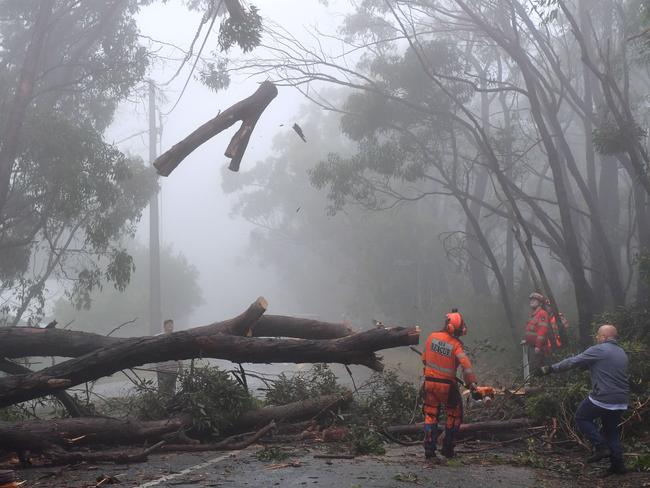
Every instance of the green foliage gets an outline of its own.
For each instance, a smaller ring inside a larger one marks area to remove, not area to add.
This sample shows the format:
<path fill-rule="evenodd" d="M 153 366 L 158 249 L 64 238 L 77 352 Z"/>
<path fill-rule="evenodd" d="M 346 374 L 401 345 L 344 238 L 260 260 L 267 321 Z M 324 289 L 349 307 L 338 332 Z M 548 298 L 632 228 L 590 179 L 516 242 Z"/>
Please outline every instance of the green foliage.
<path fill-rule="evenodd" d="M 627 127 L 622 127 L 617 123 L 610 121 L 604 121 L 599 128 L 593 130 L 593 140 L 595 148 L 600 154 L 609 155 L 617 154 L 626 152 L 630 144 L 643 138 L 646 134 L 646 130 L 638 125 Z"/>
<path fill-rule="evenodd" d="M 122 292 L 114 286 L 108 289 L 94 290 L 88 296 L 89 309 L 78 310 L 68 300 L 60 299 L 55 302 L 51 317 L 63 324 L 75 319 L 72 329 L 77 324 L 83 324 L 84 330 L 107 334 L 122 323 L 137 319 L 133 324 L 129 324 L 114 332 L 113 335 L 145 335 L 149 333 L 148 283 L 150 266 L 148 249 L 138 244 L 133 244 L 125 250 L 123 259 L 131 258 L 134 269 L 129 282 Z M 163 308 L 163 316 L 173 318 L 178 329 L 184 328 L 187 319 L 195 308 L 204 302 L 198 282 L 198 270 L 190 264 L 182 254 L 175 254 L 171 248 L 164 246 L 161 250 L 161 293 Z"/>
<path fill-rule="evenodd" d="M 331 370 L 328 364 L 314 364 L 311 369 L 303 372 L 299 372 L 291 374 L 281 373 L 278 378 L 266 392 L 265 399 L 265 403 L 269 405 L 281 405 L 306 399 L 318 396 L 341 393 L 345 390 L 342 386 L 338 384 L 336 376 Z"/>
<path fill-rule="evenodd" d="M 228 430 L 239 415 L 254 406 L 254 400 L 248 392 L 227 372 L 213 366 L 203 366 L 188 369 L 179 376 L 180 391 L 173 399 L 171 408 L 175 411 L 181 411 L 191 416 L 194 430 L 200 435 L 207 436 L 220 436 Z"/>
<path fill-rule="evenodd" d="M 349 431 L 346 440 L 351 444 L 353 453 L 356 455 L 384 455 L 386 452 L 384 445 L 383 437 L 374 429 L 365 425 L 353 425 Z"/>
<path fill-rule="evenodd" d="M 283 461 L 289 458 L 290 454 L 284 449 L 280 447 L 272 446 L 268 446 L 256 452 L 255 456 L 259 461 L 266 462 L 278 462 Z"/>
<path fill-rule="evenodd" d="M 360 389 L 355 399 L 355 415 L 369 424 L 382 427 L 390 425 L 411 423 L 421 417 L 421 401 L 418 387 L 411 382 L 400 377 L 398 372 L 394 370 L 388 370 L 381 373 L 375 373 L 366 386 Z"/>
<path fill-rule="evenodd" d="M 144 76 L 148 63 L 147 51 L 138 43 L 138 31 L 134 17 L 140 7 L 139 1 L 130 0 L 109 6 L 100 0 L 73 3 L 57 2 L 54 15 L 48 25 L 47 41 L 37 67 L 35 93 L 26 111 L 16 148 L 17 156 L 13 165 L 8 205 L 3 209 L 0 236 L 0 274 L 3 278 L 0 290 L 4 303 L 11 304 L 5 315 L 5 322 L 16 324 L 26 316 L 28 323 L 37 324 L 42 318 L 49 283 L 58 280 L 76 306 L 89 307 L 91 292 L 108 282 L 123 290 L 134 267 L 119 240 L 132 238 L 142 211 L 157 188 L 156 176 L 141 160 L 127 157 L 104 140 L 104 131 L 112 121 L 115 110 Z M 2 35 L 0 54 L 0 106 L 9 107 L 15 92 L 39 2 L 3 0 L 0 4 L 0 31 Z M 9 110 L 0 112 L 0 127 L 5 126 Z"/>
<path fill-rule="evenodd" d="M 254 6 L 250 6 L 248 10 L 242 9 L 241 18 L 234 18 L 230 16 L 222 21 L 220 28 L 218 42 L 222 51 L 228 51 L 233 45 L 237 44 L 245 53 L 250 51 L 259 45 L 261 41 L 262 27 L 262 21 L 261 17 L 258 13 L 258 9 Z"/>
<path fill-rule="evenodd" d="M 572 419 L 576 409 L 579 404 L 585 397 L 589 390 L 588 385 L 589 385 L 587 373 L 581 372 L 574 372 L 562 377 L 556 377 L 544 384 L 549 390 L 539 394 L 526 396 L 525 405 L 526 416 L 534 422 L 544 423 L 553 417 L 568 420 Z"/>
<path fill-rule="evenodd" d="M 397 481 L 403 482 L 418 483 L 418 478 L 417 474 L 409 472 L 407 473 L 402 473 L 400 472 L 393 476 L 393 479 Z"/>
<path fill-rule="evenodd" d="M 640 471 L 649 472 L 650 470 L 650 453 L 645 453 L 631 458 L 631 462 L 628 462 L 627 467 L 628 469 L 636 471 Z"/>
<path fill-rule="evenodd" d="M 208 62 L 199 73 L 200 78 L 203 84 L 205 85 L 215 92 L 219 91 L 228 87 L 230 83 L 230 76 L 227 70 L 227 60 L 221 59 L 216 63 Z"/>
<path fill-rule="evenodd" d="M 140 420 L 160 420 L 168 417 L 167 398 L 160 394 L 158 390 L 156 381 L 151 379 L 142 379 L 142 381 L 135 386 L 135 393 L 127 398 L 126 404 L 121 407 L 127 413 L 134 413 Z"/>
<path fill-rule="evenodd" d="M 526 440 L 526 450 L 518 452 L 515 456 L 513 460 L 522 465 L 537 468 L 545 468 L 547 465 L 547 461 L 544 455 L 540 454 L 536 445 L 536 441 L 533 437 Z"/>

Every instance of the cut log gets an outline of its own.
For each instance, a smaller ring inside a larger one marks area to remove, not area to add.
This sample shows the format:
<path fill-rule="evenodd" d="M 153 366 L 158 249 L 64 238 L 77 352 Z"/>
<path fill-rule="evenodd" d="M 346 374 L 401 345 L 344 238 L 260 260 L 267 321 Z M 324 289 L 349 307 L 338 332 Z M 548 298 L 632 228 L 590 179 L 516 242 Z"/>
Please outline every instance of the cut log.
<path fill-rule="evenodd" d="M 0 378 L 0 407 L 52 394 L 62 388 L 73 386 L 107 376 L 122 370 L 150 363 L 197 358 L 195 357 L 224 359 L 237 363 L 271 363 L 275 362 L 306 363 L 334 363 L 363 365 L 376 371 L 383 370 L 383 364 L 375 352 L 384 349 L 419 344 L 419 328 L 391 328 L 387 329 L 375 329 L 332 340 L 312 340 L 239 337 L 220 333 L 201 335 L 193 331 L 183 331 L 152 337 L 125 340 L 111 347 L 99 349 L 81 357 L 69 360 L 31 374 Z"/>
<path fill-rule="evenodd" d="M 269 406 L 247 412 L 238 418 L 235 424 L 235 429 L 240 430 L 246 430 L 267 423 L 274 419 L 278 424 L 289 420 L 293 422 L 312 418 L 330 409 L 335 409 L 343 405 L 350 403 L 352 399 L 352 393 L 350 392 L 340 395 L 327 395 L 279 406 Z"/>
<path fill-rule="evenodd" d="M 0 422 L 0 448 L 9 451 L 29 450 L 39 452 L 50 450 L 53 446 L 64 447 L 90 445 L 108 445 L 154 443 L 161 440 L 167 435 L 188 427 L 191 423 L 190 418 L 180 416 L 174 418 L 157 421 L 123 420 L 119 419 L 95 417 L 70 418 L 46 420 L 33 420 L 15 423 L 11 422 Z M 75 440 L 72 444 L 71 439 Z"/>
<path fill-rule="evenodd" d="M 259 118 L 269 104 L 277 96 L 278 90 L 272 82 L 264 81 L 253 95 L 237 103 L 204 124 L 160 156 L 153 163 L 160 175 L 167 176 L 192 152 L 206 141 L 228 128 L 237 122 L 242 120 L 242 125 L 232 139 L 225 153 L 231 160 L 229 168 L 233 171 L 237 171 L 253 130 Z"/>
<path fill-rule="evenodd" d="M 112 346 L 133 338 L 108 337 L 97 334 L 71 330 L 24 327 L 0 327 L 0 357 L 15 358 L 40 356 L 45 357 L 53 356 L 60 357 L 78 357 L 106 347 Z M 343 337 L 355 333 L 353 329 L 343 323 L 332 323 L 286 316 L 263 315 L 250 327 L 239 335 L 245 335 L 250 330 L 253 337 L 280 337 L 310 339 L 333 339 Z M 227 320 L 187 330 L 201 329 L 200 334 L 223 332 L 232 334 L 243 328 Z"/>
<path fill-rule="evenodd" d="M 188 416 L 177 416 L 169 419 L 156 421 L 142 421 L 135 419 L 119 419 L 103 417 L 70 418 L 47 420 L 32 420 L 15 423 L 7 422 L 0 422 L 0 448 L 9 451 L 31 450 L 41 452 L 57 448 L 81 447 L 92 445 L 129 445 L 147 443 L 151 444 L 163 440 L 168 441 L 165 450 L 172 450 L 170 439 L 181 437 L 185 430 L 191 426 L 192 422 Z M 340 395 L 327 395 L 284 405 L 264 407 L 246 412 L 235 421 L 232 432 L 246 432 L 260 425 L 266 425 L 257 438 L 252 437 L 247 440 L 254 442 L 278 423 L 289 420 L 296 421 L 316 416 L 328 409 L 333 409 L 350 402 L 352 397 L 350 392 Z M 236 446 L 235 439 L 241 439 L 241 433 L 215 444 L 224 447 L 229 443 Z M 210 450 L 198 446 L 196 450 Z M 188 439 L 191 443 L 196 441 Z"/>
<path fill-rule="evenodd" d="M 287 316 L 267 315 L 263 315 L 254 326 L 252 331 L 254 337 L 280 337 L 310 339 L 334 339 L 344 337 L 352 334 L 356 331 L 349 326 L 343 323 L 333 323 Z"/>
<path fill-rule="evenodd" d="M 529 427 L 532 425 L 529 419 L 525 418 L 520 418 L 511 420 L 497 421 L 489 421 L 461 424 L 459 434 L 466 434 L 482 432 L 490 432 L 492 433 L 504 431 L 511 431 L 514 429 L 521 429 Z M 389 435 L 418 435 L 423 433 L 424 423 L 416 423 L 418 424 L 399 425 L 386 427 L 385 430 Z"/>

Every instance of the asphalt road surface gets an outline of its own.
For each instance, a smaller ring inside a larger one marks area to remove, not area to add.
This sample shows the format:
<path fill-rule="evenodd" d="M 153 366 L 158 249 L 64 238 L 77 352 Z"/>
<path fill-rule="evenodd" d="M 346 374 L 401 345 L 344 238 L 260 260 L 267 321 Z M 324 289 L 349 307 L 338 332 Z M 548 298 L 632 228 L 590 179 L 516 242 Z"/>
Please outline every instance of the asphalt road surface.
<path fill-rule="evenodd" d="M 289 457 L 280 461 L 260 461 L 257 454 L 261 447 L 255 446 L 242 451 L 222 453 L 216 452 L 193 454 L 188 453 L 153 455 L 147 463 L 119 466 L 111 464 L 60 468 L 42 468 L 26 470 L 18 474 L 26 481 L 24 487 L 72 488 L 95 487 L 103 478 L 113 476 L 114 486 L 138 488 L 241 487 L 328 488 L 407 488 L 411 486 L 462 488 L 477 488 L 484 487 L 511 488 L 597 486 L 650 486 L 650 477 L 635 478 L 630 485 L 609 477 L 604 484 L 557 472 L 510 465 L 492 454 L 479 457 L 465 455 L 446 464 L 432 465 L 424 463 L 420 447 L 390 447 L 385 456 L 363 456 L 352 459 L 320 459 L 313 456 L 322 453 L 323 446 L 306 446 L 282 447 Z M 98 486 L 106 487 L 110 484 L 108 480 Z"/>

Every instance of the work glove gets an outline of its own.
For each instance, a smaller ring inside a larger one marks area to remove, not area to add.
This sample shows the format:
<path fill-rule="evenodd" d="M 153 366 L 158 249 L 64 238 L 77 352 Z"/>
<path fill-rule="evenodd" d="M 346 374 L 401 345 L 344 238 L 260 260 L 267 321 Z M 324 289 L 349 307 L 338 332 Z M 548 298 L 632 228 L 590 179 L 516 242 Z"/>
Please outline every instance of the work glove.
<path fill-rule="evenodd" d="M 543 376 L 548 375 L 552 373 L 552 370 L 550 366 L 544 365 L 546 366 L 542 366 L 538 371 L 538 375 L 540 376 Z"/>

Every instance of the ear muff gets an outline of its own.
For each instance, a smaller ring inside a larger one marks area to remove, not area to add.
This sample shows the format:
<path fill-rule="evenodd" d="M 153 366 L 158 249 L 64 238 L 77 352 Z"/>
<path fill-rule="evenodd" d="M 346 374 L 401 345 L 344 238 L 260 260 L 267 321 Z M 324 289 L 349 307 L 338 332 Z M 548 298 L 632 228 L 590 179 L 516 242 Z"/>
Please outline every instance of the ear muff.
<path fill-rule="evenodd" d="M 466 332 L 466 327 L 463 319 L 460 313 L 456 312 L 451 312 L 446 315 L 446 328 L 448 333 L 452 335 L 457 336 L 464 335 Z"/>

